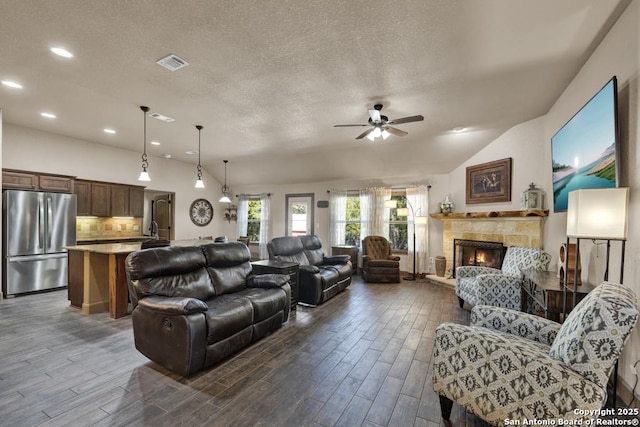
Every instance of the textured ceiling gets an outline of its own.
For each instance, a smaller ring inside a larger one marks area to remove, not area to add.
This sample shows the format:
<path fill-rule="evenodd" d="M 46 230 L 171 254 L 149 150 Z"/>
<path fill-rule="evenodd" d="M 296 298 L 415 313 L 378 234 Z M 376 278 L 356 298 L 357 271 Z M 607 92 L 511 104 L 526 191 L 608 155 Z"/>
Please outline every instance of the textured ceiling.
<path fill-rule="evenodd" d="M 305 182 L 386 177 L 415 179 L 428 174 L 448 173 L 513 125 L 545 114 L 631 0 L 406 0 L 393 2 L 325 0 L 313 1 L 97 0 L 1 0 L 0 5 L 0 79 L 20 81 L 25 89 L 16 91 L 0 85 L 0 104 L 5 122 L 138 151 L 142 150 L 142 105 L 176 120 L 172 124 L 148 119 L 148 138 L 162 143 L 146 148 L 150 155 L 170 154 L 176 159 L 197 163 L 184 151 L 197 149 L 196 123 L 202 125 L 202 166 L 222 182 L 223 176 L 222 158 L 235 168 L 234 184 Z M 333 124 L 366 123 L 369 109 L 376 103 L 384 104 L 383 113 L 391 119 L 422 114 L 426 120 L 396 126 L 410 134 L 381 141 L 354 140 L 365 128 L 334 128 Z M 154 62 L 172 52 L 191 64 L 171 73 Z M 72 60 L 50 54 L 50 46 L 62 46 L 76 54 Z M 56 112 L 57 120 L 42 119 L 40 111 Z M 105 126 L 118 130 L 116 135 L 104 134 Z M 468 128 L 464 133 L 453 133 L 455 126 Z"/>

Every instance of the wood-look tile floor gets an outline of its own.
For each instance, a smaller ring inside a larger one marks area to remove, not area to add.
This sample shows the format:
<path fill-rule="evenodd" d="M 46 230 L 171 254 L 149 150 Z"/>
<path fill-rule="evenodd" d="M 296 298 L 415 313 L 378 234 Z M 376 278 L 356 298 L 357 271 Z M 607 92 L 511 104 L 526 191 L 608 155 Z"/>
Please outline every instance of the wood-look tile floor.
<path fill-rule="evenodd" d="M 299 307 L 284 327 L 219 364 L 190 378 L 182 378 L 151 362 L 135 350 L 130 316 L 115 320 L 109 318 L 107 313 L 88 316 L 69 306 L 66 290 L 23 296 L 0 301 L 0 425 L 5 426 L 227 426 L 442 426 L 438 399 L 432 389 L 431 361 L 434 332 L 437 325 L 446 321 L 469 324 L 469 312 L 459 308 L 453 289 L 418 281 L 396 284 L 364 284 L 359 276 L 355 276 L 349 289 L 317 308 Z M 483 422 L 454 405 L 452 420 L 454 426 L 484 426 Z"/>

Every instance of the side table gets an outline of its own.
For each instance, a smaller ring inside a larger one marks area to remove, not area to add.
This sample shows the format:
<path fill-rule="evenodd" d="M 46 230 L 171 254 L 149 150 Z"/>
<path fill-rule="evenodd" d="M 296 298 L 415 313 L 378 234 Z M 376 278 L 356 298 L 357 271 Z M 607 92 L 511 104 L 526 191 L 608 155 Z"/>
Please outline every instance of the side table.
<path fill-rule="evenodd" d="M 281 274 L 288 275 L 291 288 L 291 310 L 296 310 L 296 307 L 298 299 L 298 275 L 299 265 L 296 263 L 273 260 L 261 260 L 252 262 L 251 263 L 253 271 L 257 274 Z"/>
<path fill-rule="evenodd" d="M 523 273 L 521 307 L 522 312 L 529 312 L 531 309 L 533 313 L 537 314 L 535 307 L 529 307 L 530 300 L 534 302 L 544 313 L 544 317 L 555 321 L 560 322 L 563 311 L 563 285 L 557 276 L 557 272 L 534 270 L 525 270 Z M 582 300 L 589 292 L 596 288 L 593 284 L 583 283 L 577 286 L 576 299 L 576 304 Z M 567 291 L 567 313 L 573 309 L 573 284 L 569 284 Z"/>
<path fill-rule="evenodd" d="M 354 274 L 358 274 L 358 258 L 359 248 L 358 246 L 344 245 L 339 245 L 335 246 L 332 246 L 331 251 L 331 255 L 349 255 L 351 260 Z"/>

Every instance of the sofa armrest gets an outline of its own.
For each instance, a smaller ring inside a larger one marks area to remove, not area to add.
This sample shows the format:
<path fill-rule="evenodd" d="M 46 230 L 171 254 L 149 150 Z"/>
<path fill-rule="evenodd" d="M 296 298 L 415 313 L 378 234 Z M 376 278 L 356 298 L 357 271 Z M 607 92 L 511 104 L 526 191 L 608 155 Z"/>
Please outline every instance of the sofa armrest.
<path fill-rule="evenodd" d="M 254 275 L 250 276 L 247 280 L 247 287 L 254 288 L 278 288 L 283 286 L 289 283 L 289 276 L 282 274 L 262 274 L 260 275 Z"/>
<path fill-rule="evenodd" d="M 345 264 L 350 260 L 350 256 L 348 255 L 331 255 L 333 256 L 324 257 L 323 260 L 323 264 L 327 265 L 328 264 Z"/>
<path fill-rule="evenodd" d="M 456 268 L 456 278 L 467 278 L 474 277 L 481 274 L 502 274 L 501 270 L 489 267 L 473 266 L 460 266 Z"/>
<path fill-rule="evenodd" d="M 487 328 L 507 333 L 537 342 L 550 346 L 556 337 L 561 325 L 557 322 L 534 315 L 510 309 L 483 305 L 479 305 L 472 308 L 470 325 Z"/>
<path fill-rule="evenodd" d="M 445 323 L 437 326 L 433 353 L 433 388 L 436 393 L 460 404 L 492 425 L 497 425 L 507 418 L 515 420 L 536 419 L 590 420 L 596 417 L 597 412 L 605 403 L 607 394 L 605 390 L 564 364 L 548 355 L 548 347 L 527 340 L 484 328 L 450 323 Z M 499 406 L 501 410 L 494 410 Z"/>
<path fill-rule="evenodd" d="M 300 267 L 299 265 L 299 270 L 301 273 L 314 274 L 318 273 L 321 271 L 320 270 L 317 266 L 313 265 L 301 265 Z"/>
<path fill-rule="evenodd" d="M 400 261 L 400 256 L 394 255 L 390 255 L 386 258 L 389 260 L 396 261 Z"/>
<path fill-rule="evenodd" d="M 149 296 L 139 300 L 138 306 L 150 311 L 166 315 L 186 315 L 203 312 L 208 310 L 207 304 L 197 298 L 182 297 Z"/>

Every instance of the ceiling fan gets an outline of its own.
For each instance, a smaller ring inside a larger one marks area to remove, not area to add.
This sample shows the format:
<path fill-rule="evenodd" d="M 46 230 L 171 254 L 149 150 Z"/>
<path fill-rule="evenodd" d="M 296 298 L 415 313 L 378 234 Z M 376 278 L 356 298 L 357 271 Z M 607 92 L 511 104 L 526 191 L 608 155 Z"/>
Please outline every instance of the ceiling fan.
<path fill-rule="evenodd" d="M 383 107 L 383 104 L 376 104 L 373 108 L 368 110 L 370 117 L 368 120 L 368 124 L 357 124 L 335 125 L 333 127 L 343 127 L 370 126 L 370 128 L 355 138 L 360 140 L 366 136 L 372 141 L 377 137 L 382 137 L 385 139 L 392 134 L 398 136 L 404 136 L 409 133 L 406 132 L 389 125 L 394 125 L 425 120 L 422 115 L 418 115 L 401 118 L 393 120 L 389 120 L 387 116 L 379 114 Z"/>

